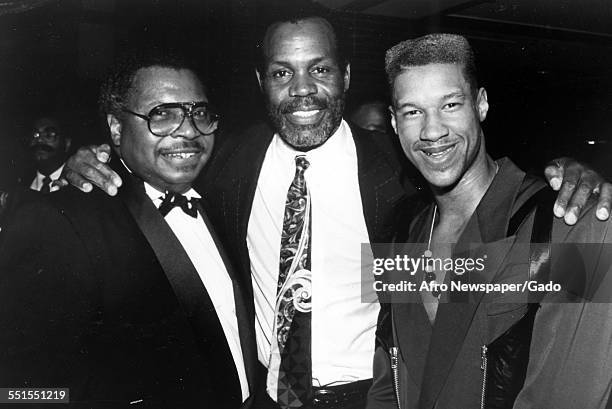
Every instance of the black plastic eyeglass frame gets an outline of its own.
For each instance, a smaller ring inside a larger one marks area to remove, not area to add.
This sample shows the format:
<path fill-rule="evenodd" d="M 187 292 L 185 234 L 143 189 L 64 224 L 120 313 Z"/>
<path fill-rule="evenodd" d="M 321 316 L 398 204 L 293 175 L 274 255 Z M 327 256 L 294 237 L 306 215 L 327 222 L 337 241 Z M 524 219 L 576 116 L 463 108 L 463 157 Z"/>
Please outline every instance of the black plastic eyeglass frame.
<path fill-rule="evenodd" d="M 211 118 L 209 127 L 213 127 L 213 124 L 219 120 L 220 116 L 212 111 L 209 104 L 205 102 L 198 102 L 194 101 L 192 102 L 184 102 L 166 103 L 155 106 L 146 115 L 138 113 L 124 107 L 122 109 L 123 112 L 129 113 L 146 121 L 150 132 L 155 136 L 162 137 L 168 136 L 180 129 L 184 122 L 186 117 L 189 117 L 192 125 L 199 133 L 205 136 L 213 134 L 216 131 L 207 132 L 203 132 L 197 125 L 193 117 L 193 110 L 204 106 L 210 114 Z M 170 132 L 162 134 L 154 132 L 151 127 L 151 118 L 154 112 L 155 111 L 161 108 L 181 108 L 183 112 L 183 117 L 179 125 Z"/>

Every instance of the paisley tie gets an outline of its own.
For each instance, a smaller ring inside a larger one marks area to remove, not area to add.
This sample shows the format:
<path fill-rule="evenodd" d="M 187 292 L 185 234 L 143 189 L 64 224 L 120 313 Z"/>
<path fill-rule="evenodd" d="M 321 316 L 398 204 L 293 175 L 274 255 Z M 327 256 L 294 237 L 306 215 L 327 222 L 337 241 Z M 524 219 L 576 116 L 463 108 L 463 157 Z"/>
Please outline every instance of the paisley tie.
<path fill-rule="evenodd" d="M 295 177 L 289 188 L 286 200 L 281 241 L 279 273 L 275 314 L 275 333 L 272 342 L 272 351 L 267 383 L 269 396 L 275 397 L 281 408 L 296 408 L 310 406 L 312 402 L 311 324 L 311 236 L 310 199 L 304 175 L 309 163 L 305 156 L 297 156 Z"/>

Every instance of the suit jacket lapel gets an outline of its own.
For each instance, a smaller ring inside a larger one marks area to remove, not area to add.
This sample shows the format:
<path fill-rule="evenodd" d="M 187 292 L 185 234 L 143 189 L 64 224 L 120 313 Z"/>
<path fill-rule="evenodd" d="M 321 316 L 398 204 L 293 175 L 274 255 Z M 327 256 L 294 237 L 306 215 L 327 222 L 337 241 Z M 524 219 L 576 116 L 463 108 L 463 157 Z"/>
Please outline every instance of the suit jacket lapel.
<path fill-rule="evenodd" d="M 396 160 L 396 154 L 391 143 L 382 140 L 376 141 L 375 138 L 387 138 L 383 135 L 373 135 L 356 127 L 350 127 L 356 147 L 358 166 L 359 185 L 365 219 L 371 243 L 382 243 L 389 242 L 393 236 L 396 228 L 395 224 L 397 211 L 402 206 L 407 206 L 405 202 L 409 194 L 416 199 L 415 191 L 407 192 L 406 187 L 401 184 L 402 172 L 400 164 Z"/>
<path fill-rule="evenodd" d="M 226 339 L 215 309 L 206 289 L 183 247 L 152 202 L 146 195 L 142 182 L 124 170 L 118 170 L 124 182 L 124 187 L 120 189 L 119 196 L 124 202 L 156 255 L 176 296 L 178 301 L 194 331 L 196 342 L 207 356 L 212 347 L 225 346 L 226 353 L 225 362 L 229 359 L 232 364 L 216 370 L 227 372 L 228 376 L 232 375 L 231 367 L 236 378 L 237 385 L 237 374 Z"/>
<path fill-rule="evenodd" d="M 256 351 L 255 336 L 253 324 L 254 320 L 254 309 L 252 301 L 252 287 L 244 288 L 224 249 L 219 238 L 214 229 L 205 211 L 205 206 L 199 206 L 198 209 L 216 245 L 228 273 L 232 280 L 237 320 L 240 339 L 247 377 L 248 382 L 251 395 L 255 393 L 254 387 L 257 381 L 256 376 L 257 360 Z"/>
<path fill-rule="evenodd" d="M 216 224 L 224 233 L 224 241 L 231 255 L 240 259 L 240 272 L 244 274 L 242 282 L 246 287 L 251 285 L 249 256 L 246 241 L 249 219 L 259 176 L 267 150 L 274 133 L 267 124 L 258 124 L 248 130 L 235 141 L 228 142 L 226 146 L 222 147 L 213 159 L 211 166 L 212 171 L 208 171 L 205 180 L 207 188 L 214 197 L 215 202 L 222 209 L 211 209 L 215 215 Z"/>

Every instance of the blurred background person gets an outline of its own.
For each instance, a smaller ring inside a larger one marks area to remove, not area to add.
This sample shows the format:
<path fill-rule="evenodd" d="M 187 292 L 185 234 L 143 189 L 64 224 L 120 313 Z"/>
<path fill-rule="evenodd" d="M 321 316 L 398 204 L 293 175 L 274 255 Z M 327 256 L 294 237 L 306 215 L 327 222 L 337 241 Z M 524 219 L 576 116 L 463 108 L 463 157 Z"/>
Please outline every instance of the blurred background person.
<path fill-rule="evenodd" d="M 29 178 L 24 177 L 21 181 L 22 186 L 24 184 L 28 185 L 30 189 L 39 191 L 42 193 L 48 193 L 60 189 L 51 183 L 58 178 L 61 174 L 71 146 L 72 141 L 58 113 L 39 115 L 34 119 L 32 129 L 26 137 L 27 146 L 31 157 L 35 166 L 35 175 Z"/>
<path fill-rule="evenodd" d="M 362 99 L 351 111 L 349 118 L 351 122 L 361 128 L 373 131 L 377 131 L 383 133 L 389 133 L 390 129 L 390 115 L 388 109 L 389 105 L 383 98 L 379 98 L 375 99 Z"/>

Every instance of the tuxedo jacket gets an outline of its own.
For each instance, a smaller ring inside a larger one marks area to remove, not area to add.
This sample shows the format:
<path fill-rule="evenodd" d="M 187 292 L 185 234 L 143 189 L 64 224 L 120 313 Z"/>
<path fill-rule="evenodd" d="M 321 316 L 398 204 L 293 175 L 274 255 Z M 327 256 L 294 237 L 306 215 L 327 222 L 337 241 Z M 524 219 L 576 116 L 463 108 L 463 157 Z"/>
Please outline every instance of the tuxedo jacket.
<path fill-rule="evenodd" d="M 222 237 L 231 258 L 237 260 L 245 285 L 250 287 L 250 264 L 246 239 L 250 214 L 259 176 L 267 150 L 275 133 L 267 123 L 259 123 L 248 129 L 244 133 L 231 136 L 221 140 L 220 145 L 199 182 L 209 204 L 209 216 Z M 371 242 L 388 242 L 395 234 L 397 210 L 409 206 L 416 209 L 420 203 L 410 169 L 398 143 L 390 136 L 349 126 L 356 146 L 359 185 L 366 225 Z"/>
<path fill-rule="evenodd" d="M 143 407 L 236 408 L 249 406 L 250 399 L 243 406 L 237 371 L 220 323 L 207 291 L 179 241 L 146 194 L 142 182 L 123 171 L 124 185 L 116 197 L 110 197 L 100 190 L 85 195 L 73 188 L 25 201 L 10 217 L 0 237 L 0 378 L 2 387 L 69 387 L 71 403 L 76 407 Z M 252 300 L 245 296 L 222 248 L 218 246 L 234 285 L 234 295 L 243 355 L 249 384 L 255 385 L 256 357 Z"/>

